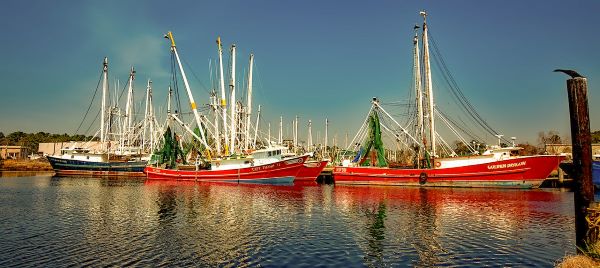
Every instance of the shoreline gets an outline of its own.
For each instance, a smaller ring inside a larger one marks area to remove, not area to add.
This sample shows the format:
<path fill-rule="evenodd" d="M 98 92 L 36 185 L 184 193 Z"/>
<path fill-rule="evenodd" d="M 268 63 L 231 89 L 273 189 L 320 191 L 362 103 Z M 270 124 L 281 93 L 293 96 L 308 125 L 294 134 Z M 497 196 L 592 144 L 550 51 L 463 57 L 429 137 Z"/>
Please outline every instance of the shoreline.
<path fill-rule="evenodd" d="M 42 158 L 34 160 L 24 159 L 20 160 L 16 160 L 10 159 L 0 161 L 0 171 L 29 171 L 27 172 L 36 171 L 53 171 L 52 167 L 46 158 Z"/>

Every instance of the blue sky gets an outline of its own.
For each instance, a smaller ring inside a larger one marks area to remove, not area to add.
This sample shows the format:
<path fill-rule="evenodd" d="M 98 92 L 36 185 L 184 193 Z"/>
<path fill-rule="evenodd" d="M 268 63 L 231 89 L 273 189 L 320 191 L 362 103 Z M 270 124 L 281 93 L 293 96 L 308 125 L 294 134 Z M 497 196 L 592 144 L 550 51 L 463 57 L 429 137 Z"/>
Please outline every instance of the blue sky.
<path fill-rule="evenodd" d="M 458 84 L 488 123 L 504 135 L 535 143 L 539 131 L 558 130 L 562 136 L 569 136 L 569 123 L 565 76 L 551 71 L 557 68 L 574 69 L 588 77 L 591 125 L 592 130 L 600 129 L 600 95 L 597 79 L 600 75 L 599 1 L 262 1 L 8 1 L 1 2 L 0 28 L 2 32 L 0 46 L 0 132 L 8 133 L 19 130 L 29 132 L 74 133 L 89 103 L 97 82 L 103 57 L 109 57 L 111 80 L 125 82 L 131 65 L 137 69 L 136 96 L 142 97 L 147 79 L 153 80 L 156 110 L 163 109 L 169 80 L 169 43 L 161 37 L 168 31 L 173 31 L 181 56 L 187 63 L 186 69 L 197 103 L 208 101 L 207 88 L 211 85 L 208 63 L 217 57 L 215 38 L 220 35 L 226 48 L 235 42 L 238 49 L 238 77 L 245 73 L 249 53 L 255 53 L 255 105 L 263 104 L 264 122 L 272 122 L 274 135 L 279 116 L 283 115 L 286 125 L 298 114 L 303 123 L 312 118 L 314 140 L 319 132 L 322 139 L 325 117 L 330 119 L 330 135 L 337 133 L 340 141 L 347 132 L 352 136 L 364 118 L 373 96 L 390 101 L 406 100 L 412 81 L 412 26 L 422 22 L 418 10 L 427 9 L 430 30 Z M 441 79 L 434 74 L 437 105 L 451 107 L 452 103 Z"/>

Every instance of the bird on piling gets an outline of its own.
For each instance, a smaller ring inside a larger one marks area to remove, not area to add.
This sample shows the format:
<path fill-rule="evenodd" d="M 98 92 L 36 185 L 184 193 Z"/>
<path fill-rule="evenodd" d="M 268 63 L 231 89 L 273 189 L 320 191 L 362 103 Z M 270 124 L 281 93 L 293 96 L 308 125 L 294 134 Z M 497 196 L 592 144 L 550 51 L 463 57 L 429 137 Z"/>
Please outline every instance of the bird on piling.
<path fill-rule="evenodd" d="M 584 78 L 584 77 L 575 71 L 573 70 L 557 69 L 555 69 L 554 72 L 562 72 L 570 76 L 572 77 L 570 78 L 577 78 L 579 77 Z"/>

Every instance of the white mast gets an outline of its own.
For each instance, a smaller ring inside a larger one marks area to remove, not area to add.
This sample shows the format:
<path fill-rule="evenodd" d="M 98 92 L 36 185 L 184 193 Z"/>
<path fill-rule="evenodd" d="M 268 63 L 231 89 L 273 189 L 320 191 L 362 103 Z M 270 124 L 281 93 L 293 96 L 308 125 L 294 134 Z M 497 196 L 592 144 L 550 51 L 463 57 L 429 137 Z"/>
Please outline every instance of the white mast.
<path fill-rule="evenodd" d="M 293 127 L 292 125 L 293 131 L 293 135 L 294 145 L 293 143 L 294 148 L 294 152 L 297 152 L 298 140 L 298 134 L 297 130 L 298 118 L 299 120 L 298 116 L 296 116 L 294 121 L 293 122 Z"/>
<path fill-rule="evenodd" d="M 233 155 L 235 151 L 235 139 L 236 133 L 235 116 L 236 112 L 235 89 L 235 68 L 236 48 L 235 44 L 232 44 L 231 49 L 231 71 L 230 90 L 230 94 L 231 116 L 230 139 L 230 154 Z"/>
<path fill-rule="evenodd" d="M 310 151 L 312 146 L 312 122 L 310 119 L 308 122 L 308 131 L 307 146 L 307 150 Z"/>
<path fill-rule="evenodd" d="M 216 154 L 218 157 L 221 153 L 221 142 L 220 138 L 219 119 L 219 106 L 214 88 L 211 94 L 211 106 L 213 110 L 214 115 L 215 133 L 216 150 Z"/>
<path fill-rule="evenodd" d="M 253 71 L 253 67 L 254 55 L 250 53 L 250 58 L 248 78 L 248 87 L 247 108 L 246 118 L 245 141 L 245 149 L 248 150 L 249 142 L 249 141 L 250 119 L 252 107 L 252 91 Z"/>
<path fill-rule="evenodd" d="M 106 102 L 108 90 L 108 61 L 107 57 L 105 57 L 103 63 L 103 82 L 102 86 L 103 88 L 102 92 L 101 121 L 101 150 L 103 151 L 105 150 L 106 136 L 105 130 Z"/>
<path fill-rule="evenodd" d="M 133 135 L 130 133 L 131 129 L 133 113 L 133 84 L 136 71 L 135 73 L 134 67 L 131 68 L 129 79 L 128 94 L 127 98 L 125 114 L 126 120 L 125 119 L 122 135 L 123 140 L 122 145 L 125 146 L 125 145 L 129 147 L 130 143 L 131 143 L 130 138 Z"/>
<path fill-rule="evenodd" d="M 170 127 L 171 125 L 172 118 L 171 115 L 171 102 L 173 90 L 172 90 L 171 86 L 168 87 L 167 106 L 167 115 L 166 126 L 164 129 L 166 132 L 166 128 Z"/>
<path fill-rule="evenodd" d="M 183 68 L 178 54 L 172 32 L 168 32 L 165 38 L 168 38 L 171 42 L 171 51 L 175 54 L 178 64 L 184 83 L 186 90 L 195 119 L 197 125 L 200 130 L 200 141 L 208 150 L 210 147 L 207 143 L 204 135 L 204 131 L 202 129 L 201 119 L 198 110 L 197 112 L 196 104 L 193 97 L 185 72 Z"/>
<path fill-rule="evenodd" d="M 257 117 L 255 127 L 255 129 L 253 141 L 253 148 L 256 148 L 257 133 L 258 133 L 259 126 L 259 122 L 261 110 L 261 105 L 258 105 Z"/>
<path fill-rule="evenodd" d="M 327 153 L 328 147 L 327 149 L 328 141 L 328 125 L 329 123 L 327 118 L 326 117 L 325 124 L 326 122 L 325 127 L 325 131 L 324 148 L 324 154 L 323 156 L 324 158 Z"/>
<path fill-rule="evenodd" d="M 436 150 L 435 146 L 436 142 L 435 128 L 434 115 L 434 107 L 431 74 L 430 61 L 429 56 L 428 33 L 426 19 L 427 15 L 425 11 L 421 11 L 419 15 L 422 15 L 424 20 L 423 25 L 423 45 L 424 55 L 423 55 L 425 75 L 425 85 L 426 93 L 428 97 L 428 115 L 429 119 L 430 131 L 431 157 L 436 157 Z"/>
<path fill-rule="evenodd" d="M 148 122 L 150 119 L 149 111 L 151 88 L 151 83 L 152 83 L 150 79 L 148 79 L 147 84 L 146 96 L 145 103 L 145 108 L 143 125 L 142 146 L 142 150 L 145 150 L 147 146 L 146 141 L 147 130 L 148 126 Z"/>
<path fill-rule="evenodd" d="M 282 132 L 283 124 L 283 120 L 282 116 L 280 116 L 279 127 L 278 141 L 279 145 L 283 145 Z"/>
<path fill-rule="evenodd" d="M 149 153 L 153 153 L 154 152 L 155 140 L 155 128 L 154 130 L 155 124 L 154 126 L 155 120 L 154 108 L 153 105 L 152 89 L 151 85 L 152 83 L 150 80 L 149 97 L 149 118 L 150 124 L 149 128 L 150 138 L 150 149 Z"/>
<path fill-rule="evenodd" d="M 171 103 L 172 93 L 172 89 L 170 85 L 168 89 L 168 93 L 167 110 L 167 114 L 170 119 L 171 109 Z"/>
<path fill-rule="evenodd" d="M 423 102 L 422 83 L 420 60 L 420 55 L 418 37 L 417 31 L 420 27 L 417 25 L 414 26 L 415 34 L 413 41 L 414 47 L 414 53 L 413 57 L 414 65 L 414 83 L 416 97 L 417 113 L 417 123 L 416 138 L 424 143 L 424 137 L 425 139 L 424 130 L 424 121 Z M 420 160 L 422 156 L 422 151 L 420 146 L 417 153 Z M 418 161 L 417 165 L 420 167 L 420 163 Z"/>
<path fill-rule="evenodd" d="M 228 151 L 229 142 L 228 138 L 227 119 L 226 93 L 225 91 L 224 80 L 223 64 L 222 53 L 222 45 L 220 37 L 217 37 L 217 41 L 219 58 L 219 69 L 220 79 L 221 101 L 221 106 L 223 121 L 224 137 L 226 152 Z M 220 140 L 220 136 L 218 139 Z"/>

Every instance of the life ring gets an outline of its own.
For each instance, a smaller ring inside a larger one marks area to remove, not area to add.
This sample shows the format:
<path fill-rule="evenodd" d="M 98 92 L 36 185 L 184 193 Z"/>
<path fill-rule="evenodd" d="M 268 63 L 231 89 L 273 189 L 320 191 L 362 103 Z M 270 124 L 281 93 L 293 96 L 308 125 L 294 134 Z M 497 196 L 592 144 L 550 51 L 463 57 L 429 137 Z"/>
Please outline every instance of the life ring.
<path fill-rule="evenodd" d="M 435 162 L 435 167 L 437 168 L 441 167 L 441 162 Z"/>
<path fill-rule="evenodd" d="M 427 181 L 427 174 L 424 172 L 422 172 L 419 177 L 419 183 L 420 185 L 424 185 Z"/>

